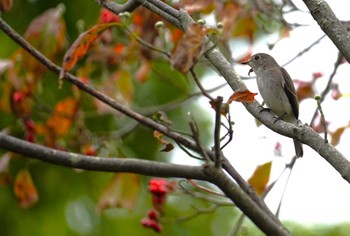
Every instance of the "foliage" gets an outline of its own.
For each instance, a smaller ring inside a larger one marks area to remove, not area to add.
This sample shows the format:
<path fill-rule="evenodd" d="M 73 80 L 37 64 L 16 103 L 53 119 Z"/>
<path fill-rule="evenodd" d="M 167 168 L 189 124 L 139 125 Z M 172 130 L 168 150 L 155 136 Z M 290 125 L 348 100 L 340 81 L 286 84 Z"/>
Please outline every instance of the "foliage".
<path fill-rule="evenodd" d="M 147 128 L 82 91 L 79 87 L 62 80 L 69 73 L 75 74 L 81 82 L 109 97 L 166 127 L 171 131 L 186 134 L 205 146 L 212 142 L 211 120 L 202 113 L 215 112 L 225 118 L 227 133 L 222 140 L 229 139 L 223 147 L 231 141 L 233 132 L 229 106 L 232 102 L 253 103 L 255 94 L 247 90 L 234 92 L 225 104 L 218 98 L 214 99 L 201 85 L 201 79 L 210 69 L 201 61 L 207 47 L 206 36 L 229 51 L 229 41 L 233 38 L 245 38 L 250 47 L 267 33 L 279 32 L 280 38 L 287 37 L 291 26 L 282 20 L 283 15 L 278 5 L 263 0 L 258 7 L 238 1 L 182 1 L 172 5 L 187 10 L 196 20 L 213 14 L 219 25 L 210 27 L 194 22 L 184 34 L 172 24 L 163 22 L 161 17 L 144 8 L 140 7 L 131 13 L 114 14 L 106 9 L 99 9 L 97 4 L 92 1 L 29 1 L 0 1 L 0 9 L 7 12 L 3 16 L 29 43 L 52 61 L 62 66 L 60 76 L 53 73 L 23 48 L 19 47 L 7 38 L 0 36 L 2 46 L 0 66 L 0 129 L 13 136 L 54 149 L 94 156 L 147 159 L 166 162 L 179 152 L 175 142 L 157 130 Z M 2 150 L 0 162 L 0 181 L 1 185 L 0 204 L 0 235 L 29 235 L 28 226 L 32 235 L 108 235 L 112 234 L 151 235 L 161 232 L 165 235 L 190 235 L 194 232 L 205 235 L 228 235 L 240 217 L 235 207 L 211 185 L 204 183 L 187 182 L 185 187 L 176 180 L 151 179 L 131 173 L 101 173 L 60 167 L 25 158 L 20 155 Z M 272 161 L 258 167 L 247 182 L 263 197 L 274 186 L 269 181 Z M 314 97 L 313 84 L 323 75 L 314 73 L 314 81 L 308 83 L 296 81 L 299 100 Z M 190 102 L 192 98 L 202 95 L 210 100 L 206 107 Z M 240 235 L 260 235 L 256 228 L 241 226 Z M 332 134 L 332 143 L 336 145 L 347 126 L 342 126 Z M 332 93 L 335 100 L 341 96 L 335 85 Z M 313 125 L 314 130 L 323 131 L 321 126 Z M 242 59 L 251 55 L 249 48 Z M 200 129 L 200 137 L 195 136 Z"/>

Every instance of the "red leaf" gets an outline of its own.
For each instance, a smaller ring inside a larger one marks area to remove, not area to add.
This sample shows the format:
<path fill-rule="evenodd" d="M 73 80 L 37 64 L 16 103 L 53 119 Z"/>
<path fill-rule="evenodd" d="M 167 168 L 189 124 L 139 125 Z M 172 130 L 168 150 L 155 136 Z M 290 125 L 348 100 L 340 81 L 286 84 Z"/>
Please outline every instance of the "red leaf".
<path fill-rule="evenodd" d="M 116 26 L 120 24 L 118 23 L 105 23 L 107 24 L 102 24 L 96 25 L 87 31 L 86 31 L 79 36 L 75 41 L 70 48 L 66 53 L 63 60 L 62 69 L 60 74 L 60 78 L 63 78 L 66 71 L 70 71 L 75 65 L 88 51 L 95 40 L 107 29 L 113 26 Z"/>
<path fill-rule="evenodd" d="M 101 14 L 99 20 L 102 23 L 108 23 L 115 22 L 119 22 L 120 18 L 119 16 L 113 13 L 107 9 L 103 8 L 101 12 Z"/>
<path fill-rule="evenodd" d="M 314 80 L 315 80 L 325 75 L 324 74 L 323 72 L 315 72 L 313 73 L 312 74 Z"/>

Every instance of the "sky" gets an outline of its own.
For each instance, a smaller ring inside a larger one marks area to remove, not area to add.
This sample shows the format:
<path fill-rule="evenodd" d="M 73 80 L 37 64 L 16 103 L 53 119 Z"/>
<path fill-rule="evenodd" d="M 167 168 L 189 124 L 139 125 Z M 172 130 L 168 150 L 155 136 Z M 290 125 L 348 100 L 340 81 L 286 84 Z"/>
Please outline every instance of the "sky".
<path fill-rule="evenodd" d="M 350 222 L 350 185 L 321 157 L 312 149 L 304 145 L 304 157 L 297 160 L 287 186 L 280 214 L 280 219 L 295 221 L 307 224 L 331 224 L 343 222 Z M 294 153 L 294 148 L 292 140 L 275 133 L 264 126 L 257 128 L 255 120 L 245 109 L 242 104 L 234 103 L 230 106 L 231 115 L 235 123 L 234 128 L 233 140 L 224 152 L 232 164 L 244 178 L 248 179 L 254 171 L 257 165 L 273 160 L 271 180 L 276 179 L 280 174 Z M 308 25 L 293 30 L 289 37 L 278 42 L 271 52 L 268 48 L 267 43 L 272 43 L 277 39 L 277 35 L 270 35 L 265 41 L 257 43 L 253 48 L 253 53 L 264 52 L 273 56 L 280 65 L 284 64 L 324 34 L 310 14 L 306 13 L 307 9 L 302 1 L 294 1 L 296 5 L 306 12 L 287 15 L 288 22 L 297 22 Z M 327 37 L 308 52 L 284 67 L 292 78 L 304 81 L 311 81 L 313 72 L 321 72 L 325 75 L 315 83 L 316 92 L 322 92 L 333 69 L 334 63 L 337 57 L 337 49 Z M 329 130 L 333 131 L 337 128 L 348 124 L 350 117 L 350 109 L 344 109 L 349 107 L 350 101 L 350 96 L 345 96 L 336 101 L 328 96 L 322 106 L 327 120 L 330 121 Z M 350 85 L 348 78 L 350 71 L 350 64 L 342 64 L 339 69 L 333 81 L 339 85 L 342 94 L 350 94 Z M 288 173 L 285 173 L 265 200 L 273 212 L 275 211 L 287 178 Z M 333 0 L 327 2 L 340 20 L 350 20 L 350 16 L 347 9 L 350 9 L 350 0 Z M 300 120 L 304 123 L 309 123 L 316 108 L 316 103 L 314 99 L 305 99 L 300 104 Z M 349 153 L 350 131 L 346 130 L 342 136 L 339 144 L 336 148 L 346 157 L 350 157 Z M 211 88 L 226 81 L 215 74 L 210 74 L 203 82 L 204 88 Z M 231 44 L 237 55 L 246 53 L 247 47 L 242 46 L 242 42 L 238 41 Z M 212 94 L 214 96 L 224 96 L 224 101 L 233 93 L 228 86 Z M 241 76 L 247 76 L 249 70 L 248 66 L 235 65 L 235 69 Z M 244 81 L 251 92 L 258 92 L 256 81 L 255 79 Z M 280 142 L 282 146 L 282 156 L 275 156 L 274 149 L 276 142 Z M 204 107 L 208 106 L 208 100 L 203 98 L 198 101 Z M 208 114 L 214 121 L 214 113 L 209 110 Z M 257 101 L 263 101 L 258 94 Z"/>

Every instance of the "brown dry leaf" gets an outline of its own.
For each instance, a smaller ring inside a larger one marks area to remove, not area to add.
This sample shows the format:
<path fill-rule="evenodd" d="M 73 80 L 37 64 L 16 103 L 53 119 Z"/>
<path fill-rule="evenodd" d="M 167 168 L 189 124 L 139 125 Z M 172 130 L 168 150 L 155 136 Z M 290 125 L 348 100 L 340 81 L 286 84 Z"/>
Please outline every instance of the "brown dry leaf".
<path fill-rule="evenodd" d="M 229 40 L 231 37 L 231 33 L 237 23 L 237 20 L 239 16 L 242 11 L 242 7 L 233 1 L 224 1 L 226 2 L 217 1 L 216 3 L 218 20 L 223 23 L 224 27 L 222 31 L 221 39 L 225 42 Z"/>
<path fill-rule="evenodd" d="M 164 148 L 161 150 L 159 151 L 164 152 L 168 152 L 172 150 L 173 150 L 174 146 L 166 140 L 162 138 L 163 134 L 156 130 L 155 130 L 153 134 L 154 136 L 159 142 L 160 143 L 164 145 Z"/>
<path fill-rule="evenodd" d="M 344 126 L 337 129 L 333 132 L 330 132 L 331 138 L 331 144 L 334 146 L 338 145 L 341 137 L 345 130 L 346 129 L 350 127 L 349 125 L 345 126 Z"/>
<path fill-rule="evenodd" d="M 180 2 L 181 6 L 180 7 L 187 11 L 190 15 L 191 14 L 195 12 L 199 12 L 202 14 L 208 14 L 212 12 L 215 8 L 215 1 L 213 0 L 185 0 Z"/>
<path fill-rule="evenodd" d="M 259 166 L 256 169 L 251 177 L 249 178 L 248 183 L 254 188 L 258 195 L 262 195 L 264 192 L 267 184 L 269 180 L 271 169 L 272 163 L 271 161 Z"/>
<path fill-rule="evenodd" d="M 0 0 L 0 12 L 8 12 L 12 7 L 12 0 Z"/>
<path fill-rule="evenodd" d="M 237 37 L 245 37 L 249 39 L 251 43 L 252 42 L 253 42 L 255 32 L 256 32 L 258 27 L 256 24 L 254 17 L 254 15 L 250 14 L 251 15 L 243 16 L 237 19 L 235 26 L 232 32 L 232 36 Z"/>
<path fill-rule="evenodd" d="M 34 205 L 38 200 L 38 194 L 35 186 L 32 180 L 30 173 L 26 169 L 22 169 L 16 176 L 14 186 L 14 190 L 15 194 L 19 201 L 20 206 L 23 208 L 28 208 Z"/>
<path fill-rule="evenodd" d="M 307 98 L 312 98 L 315 96 L 314 87 L 313 89 L 314 82 L 307 82 L 299 80 L 294 80 L 294 81 L 296 88 L 296 94 L 298 98 L 299 102 Z"/>
<path fill-rule="evenodd" d="M 30 24 L 25 32 L 24 37 L 33 47 L 37 49 L 47 57 L 52 60 L 57 56 L 57 53 L 61 52 L 66 46 L 66 27 L 65 22 L 63 18 L 63 14 L 65 9 L 63 4 L 59 4 L 56 8 L 49 9 L 39 16 L 34 19 Z M 31 71 L 39 73 L 47 69 L 42 64 L 25 50 L 21 48 L 19 52 L 23 57 L 21 61 L 23 62 L 22 66 Z"/>
<path fill-rule="evenodd" d="M 229 103 L 222 103 L 221 109 L 220 112 L 221 115 L 226 116 L 229 112 L 230 108 Z M 212 109 L 216 110 L 216 105 L 217 107 L 216 101 L 212 100 L 210 100 L 209 103 Z"/>
<path fill-rule="evenodd" d="M 90 29 L 82 33 L 75 41 L 70 48 L 66 53 L 63 60 L 62 69 L 59 78 L 63 78 L 66 71 L 71 71 L 69 70 L 73 69 L 76 64 L 88 51 L 95 40 L 107 29 L 113 26 L 116 26 L 120 24 L 115 22 L 114 23 L 110 23 L 100 24 L 94 26 Z"/>
<path fill-rule="evenodd" d="M 227 102 L 228 103 L 230 104 L 233 101 L 245 103 L 253 103 L 254 101 L 254 97 L 259 93 L 253 93 L 248 90 L 243 90 L 245 91 L 235 91 L 230 97 Z"/>
<path fill-rule="evenodd" d="M 195 65 L 197 61 L 201 51 L 203 38 L 206 36 L 207 29 L 201 25 L 193 23 L 189 26 L 187 30 L 181 39 L 178 43 L 170 58 L 171 63 L 172 67 L 182 72 L 182 73 L 186 73 Z"/>
<path fill-rule="evenodd" d="M 115 173 L 112 178 L 104 190 L 100 198 L 96 209 L 100 212 L 106 208 L 119 207 L 131 210 L 134 208 L 141 189 L 140 180 L 139 176 L 135 174 L 131 173 Z"/>

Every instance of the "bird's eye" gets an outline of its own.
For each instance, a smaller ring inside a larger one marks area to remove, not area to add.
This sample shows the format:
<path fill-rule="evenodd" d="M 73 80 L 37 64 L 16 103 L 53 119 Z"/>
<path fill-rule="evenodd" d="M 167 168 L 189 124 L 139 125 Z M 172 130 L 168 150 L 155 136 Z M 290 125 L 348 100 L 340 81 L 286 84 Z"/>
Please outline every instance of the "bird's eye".
<path fill-rule="evenodd" d="M 254 58 L 254 60 L 259 60 L 260 58 L 260 56 L 259 55 L 255 55 Z"/>

